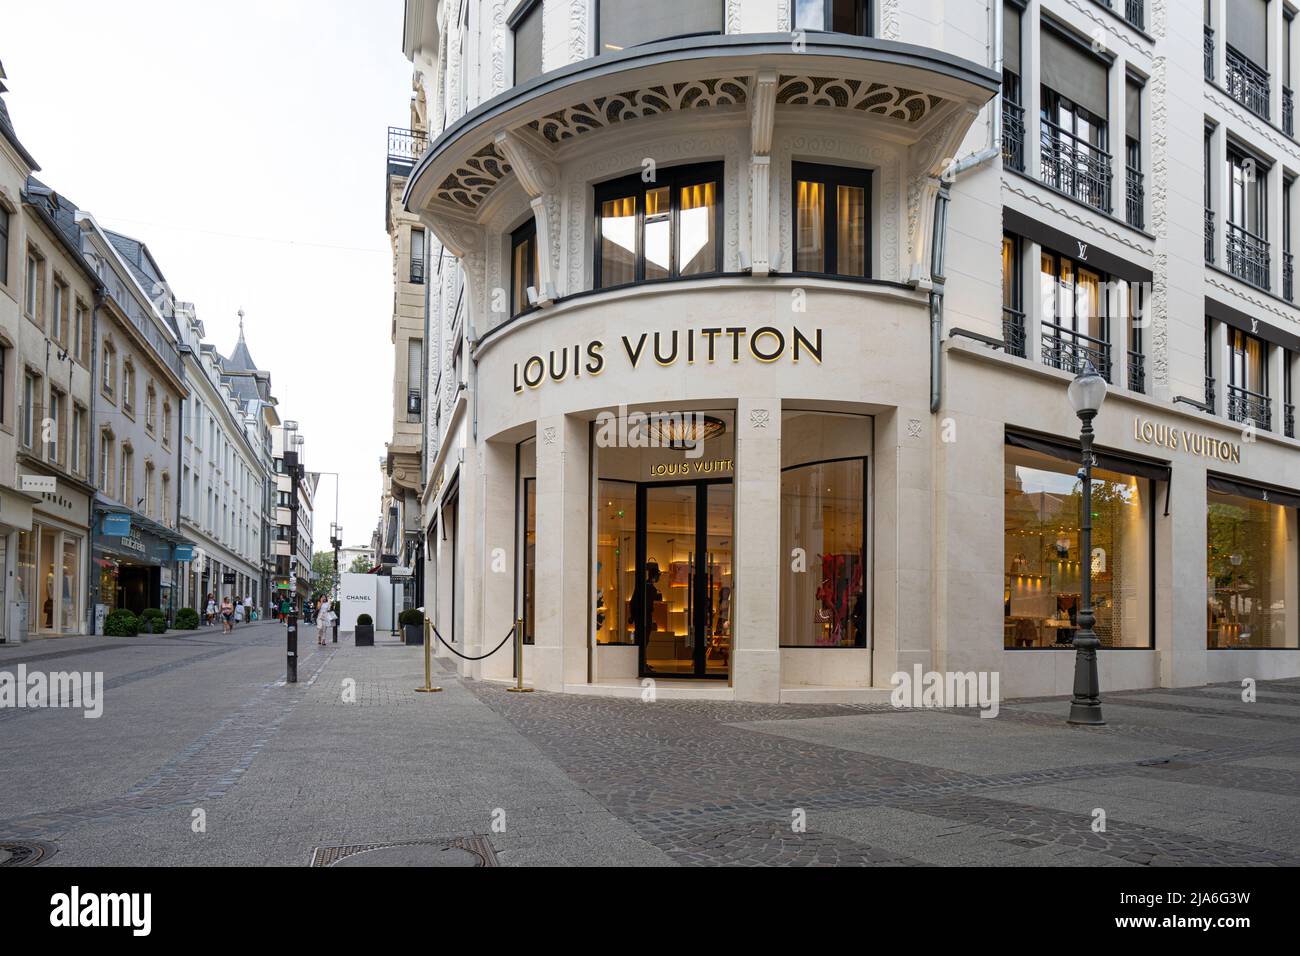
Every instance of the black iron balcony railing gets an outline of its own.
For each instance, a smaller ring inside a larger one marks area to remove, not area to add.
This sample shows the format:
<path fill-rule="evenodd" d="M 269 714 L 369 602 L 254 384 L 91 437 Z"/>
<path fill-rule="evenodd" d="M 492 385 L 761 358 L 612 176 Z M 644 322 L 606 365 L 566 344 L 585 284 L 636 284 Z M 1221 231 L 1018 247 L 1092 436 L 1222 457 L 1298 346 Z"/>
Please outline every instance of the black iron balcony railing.
<path fill-rule="evenodd" d="M 1132 226 L 1138 229 L 1144 228 L 1144 182 L 1142 172 L 1131 166 L 1126 166 L 1126 221 Z"/>
<path fill-rule="evenodd" d="M 1003 340 L 1006 344 L 1005 349 L 1006 354 L 1026 358 L 1024 312 L 1003 306 L 1003 317 L 1002 324 Z"/>
<path fill-rule="evenodd" d="M 1295 405 L 1292 403 L 1284 403 L 1284 433 L 1287 438 L 1296 438 L 1295 423 Z"/>
<path fill-rule="evenodd" d="M 1205 396 L 1204 401 L 1207 411 L 1211 414 L 1215 414 L 1216 410 L 1215 385 L 1215 381 L 1214 377 L 1206 375 L 1205 380 L 1204 394 Z"/>
<path fill-rule="evenodd" d="M 1215 263 L 1215 237 L 1214 214 L 1213 210 L 1206 208 L 1204 211 L 1204 221 L 1205 261 L 1210 264 Z"/>
<path fill-rule="evenodd" d="M 1128 388 L 1132 391 L 1139 393 L 1145 393 L 1145 376 L 1144 355 L 1139 351 L 1128 349 L 1127 354 Z"/>
<path fill-rule="evenodd" d="M 1225 89 L 1231 97 L 1256 115 L 1268 120 L 1270 116 L 1270 103 L 1269 74 L 1228 44 L 1225 48 L 1226 78 Z"/>
<path fill-rule="evenodd" d="M 1284 251 L 1282 265 L 1282 288 L 1284 298 L 1289 301 L 1294 301 L 1293 264 L 1293 254 L 1288 251 Z"/>
<path fill-rule="evenodd" d="M 1044 119 L 1041 123 L 1041 150 L 1040 177 L 1044 183 L 1088 205 L 1107 213 L 1111 211 L 1111 186 L 1113 173 L 1110 154 Z"/>
<path fill-rule="evenodd" d="M 424 131 L 395 127 L 388 127 L 387 140 L 387 157 L 389 162 L 414 166 L 422 156 L 428 145 L 427 135 Z"/>
<path fill-rule="evenodd" d="M 1226 254 L 1228 271 L 1235 276 L 1259 288 L 1266 290 L 1270 289 L 1270 277 L 1271 261 L 1268 241 L 1229 221 L 1225 224 Z"/>
<path fill-rule="evenodd" d="M 1226 389 L 1228 418 L 1232 421 L 1244 423 L 1251 422 L 1257 427 L 1267 430 L 1271 429 L 1271 400 L 1268 396 L 1229 384 Z"/>
<path fill-rule="evenodd" d="M 1090 363 L 1108 382 L 1112 379 L 1111 347 L 1110 343 L 1088 336 L 1083 333 L 1061 327 L 1049 322 L 1043 322 L 1041 358 L 1044 364 L 1076 375 Z"/>
<path fill-rule="evenodd" d="M 1205 25 L 1203 46 L 1204 56 L 1204 75 L 1206 80 L 1213 82 L 1215 78 L 1215 51 L 1214 32 L 1211 27 Z"/>
<path fill-rule="evenodd" d="M 1024 172 L 1024 138 L 1025 134 L 1024 111 L 1022 106 L 1004 97 L 1002 103 L 1002 120 L 1003 124 L 1002 139 L 1003 162 L 1005 166 L 1018 172 Z"/>
<path fill-rule="evenodd" d="M 1294 136 L 1294 110 L 1293 93 L 1290 88 L 1282 86 L 1282 126 L 1286 135 L 1290 136 Z"/>
<path fill-rule="evenodd" d="M 410 283 L 415 284 L 423 284 L 425 281 L 426 267 L 425 261 L 421 258 L 412 257 L 410 261 Z"/>

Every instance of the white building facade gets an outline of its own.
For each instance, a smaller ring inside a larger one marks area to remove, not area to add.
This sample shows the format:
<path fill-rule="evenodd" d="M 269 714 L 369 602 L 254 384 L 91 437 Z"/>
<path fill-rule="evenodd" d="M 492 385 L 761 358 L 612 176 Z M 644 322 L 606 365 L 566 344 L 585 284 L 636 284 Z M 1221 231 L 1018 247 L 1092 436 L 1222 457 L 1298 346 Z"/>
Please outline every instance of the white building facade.
<path fill-rule="evenodd" d="M 250 598 L 253 606 L 262 606 L 265 599 L 262 556 L 267 483 L 270 475 L 255 429 L 248 428 L 245 405 L 225 374 L 228 361 L 212 345 L 203 341 L 204 327 L 191 308 L 178 308 L 186 376 L 192 392 L 186 410 L 182 455 L 181 514 L 183 528 L 196 545 L 194 557 L 182 577 L 182 606 L 203 609 L 210 594 L 218 604 L 226 595 L 238 603 Z M 234 355 L 247 354 L 241 319 L 240 335 Z"/>
<path fill-rule="evenodd" d="M 623 0 L 407 0 L 404 39 L 430 144 L 413 158 L 403 203 L 430 229 L 424 484 L 425 605 L 440 634 L 470 657 L 490 651 L 522 619 L 525 681 L 553 691 L 635 693 L 644 678 L 669 679 L 674 693 L 751 700 L 858 700 L 878 697 L 898 670 L 998 670 L 1003 696 L 1070 693 L 1083 572 L 1091 574 L 1103 690 L 1300 675 L 1300 447 L 1295 438 L 1292 383 L 1300 335 L 1291 271 L 1291 178 L 1300 168 L 1290 109 L 1293 8 L 1282 0 L 1212 0 L 1201 25 L 1165 0 L 902 3 L 734 1 L 643 4 Z M 1065 387 L 1089 363 L 1110 381 L 1098 420 L 1090 554 L 1082 554 L 1078 426 Z M 513 661 L 505 651 L 458 667 L 475 678 L 510 679 Z"/>

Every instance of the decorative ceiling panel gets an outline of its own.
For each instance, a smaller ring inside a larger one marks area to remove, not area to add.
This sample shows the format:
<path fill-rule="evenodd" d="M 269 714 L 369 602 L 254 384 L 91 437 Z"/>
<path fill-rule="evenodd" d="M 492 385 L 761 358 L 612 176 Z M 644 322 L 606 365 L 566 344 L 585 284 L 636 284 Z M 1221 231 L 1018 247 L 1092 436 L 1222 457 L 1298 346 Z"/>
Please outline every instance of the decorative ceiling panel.
<path fill-rule="evenodd" d="M 684 110 L 745 104 L 751 78 L 740 76 L 704 79 L 655 86 L 595 98 L 552 113 L 530 123 L 530 127 L 551 143 L 557 144 L 586 132 L 610 126 L 632 119 Z"/>
<path fill-rule="evenodd" d="M 495 144 L 489 143 L 451 173 L 440 183 L 435 192 L 437 198 L 450 202 L 467 210 L 475 210 L 496 184 L 511 171 L 511 166 L 496 150 Z"/>
<path fill-rule="evenodd" d="M 779 105 L 806 105 L 852 109 L 884 116 L 916 124 L 945 101 L 940 97 L 910 89 L 852 79 L 812 76 L 780 75 L 776 101 Z"/>

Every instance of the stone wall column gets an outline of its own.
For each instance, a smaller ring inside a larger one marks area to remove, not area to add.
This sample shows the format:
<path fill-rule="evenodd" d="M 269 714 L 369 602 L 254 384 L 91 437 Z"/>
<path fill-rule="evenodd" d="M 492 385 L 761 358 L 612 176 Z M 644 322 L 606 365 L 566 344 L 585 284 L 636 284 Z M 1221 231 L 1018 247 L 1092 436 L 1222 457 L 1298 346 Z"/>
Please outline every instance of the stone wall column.
<path fill-rule="evenodd" d="M 582 419 L 554 414 L 537 422 L 536 558 L 535 643 L 526 659 L 525 681 L 541 689 L 560 691 L 565 683 L 586 682 L 588 638 L 589 578 L 588 528 L 589 522 L 589 424 Z"/>
<path fill-rule="evenodd" d="M 516 493 L 515 446 L 512 442 L 483 442 L 483 506 L 482 603 L 481 612 L 483 653 L 487 653 L 501 641 L 514 625 L 517 580 L 523 570 L 518 561 L 515 512 Z M 513 676 L 513 638 L 502 649 L 470 670 L 477 677 L 507 679 Z"/>
<path fill-rule="evenodd" d="M 1164 495 L 1160 495 L 1156 512 L 1156 637 L 1161 687 L 1203 685 L 1207 679 L 1206 634 L 1205 564 L 1207 548 L 1207 490 L 1205 469 L 1181 460 L 1172 471 L 1170 516 L 1164 516 Z"/>
<path fill-rule="evenodd" d="M 779 633 L 779 584 L 782 565 L 791 557 L 780 553 L 781 423 L 781 401 L 775 397 L 739 399 L 736 412 L 735 513 L 733 576 L 735 603 L 734 644 L 731 665 L 736 699 L 771 702 L 779 700 L 781 680 Z M 810 568 L 816 556 L 808 556 Z"/>

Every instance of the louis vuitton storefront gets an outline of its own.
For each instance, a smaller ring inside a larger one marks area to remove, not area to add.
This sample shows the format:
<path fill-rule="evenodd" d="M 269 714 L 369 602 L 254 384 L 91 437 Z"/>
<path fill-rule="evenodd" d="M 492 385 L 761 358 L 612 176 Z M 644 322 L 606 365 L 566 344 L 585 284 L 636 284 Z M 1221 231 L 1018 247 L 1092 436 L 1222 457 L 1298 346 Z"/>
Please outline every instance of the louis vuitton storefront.
<path fill-rule="evenodd" d="M 897 397 L 910 393 L 918 408 L 925 398 L 925 297 L 885 284 L 844 293 L 828 285 L 806 291 L 817 320 L 782 321 L 795 284 L 775 280 L 767 291 L 743 290 L 724 279 L 619 302 L 627 334 L 602 333 L 599 303 L 579 301 L 553 309 L 544 321 L 519 322 L 484 342 L 478 358 L 478 409 L 463 405 L 463 428 L 452 427 L 453 446 L 441 450 L 428 546 L 435 622 L 444 638 L 469 657 L 492 651 L 519 617 L 524 625 L 524 680 L 537 687 L 571 692 L 636 693 L 652 678 L 660 693 L 719 698 L 853 700 L 879 695 L 875 669 L 896 670 L 900 633 L 923 634 L 924 615 L 898 612 L 898 595 L 928 603 L 929 582 L 905 570 L 919 543 L 901 524 L 929 524 L 923 447 Z M 501 681 L 513 676 L 512 658 L 504 651 L 462 666 L 466 673 Z M 739 297 L 749 301 L 740 314 L 772 317 L 768 322 L 711 322 L 723 301 L 733 310 Z M 867 337 L 890 344 L 872 358 L 864 347 Z M 871 306 L 866 324 L 851 310 L 865 298 Z M 890 354 L 920 356 L 911 372 Z M 567 329 L 570 346 L 553 346 L 559 327 Z M 474 415 L 482 439 L 472 442 Z"/>

